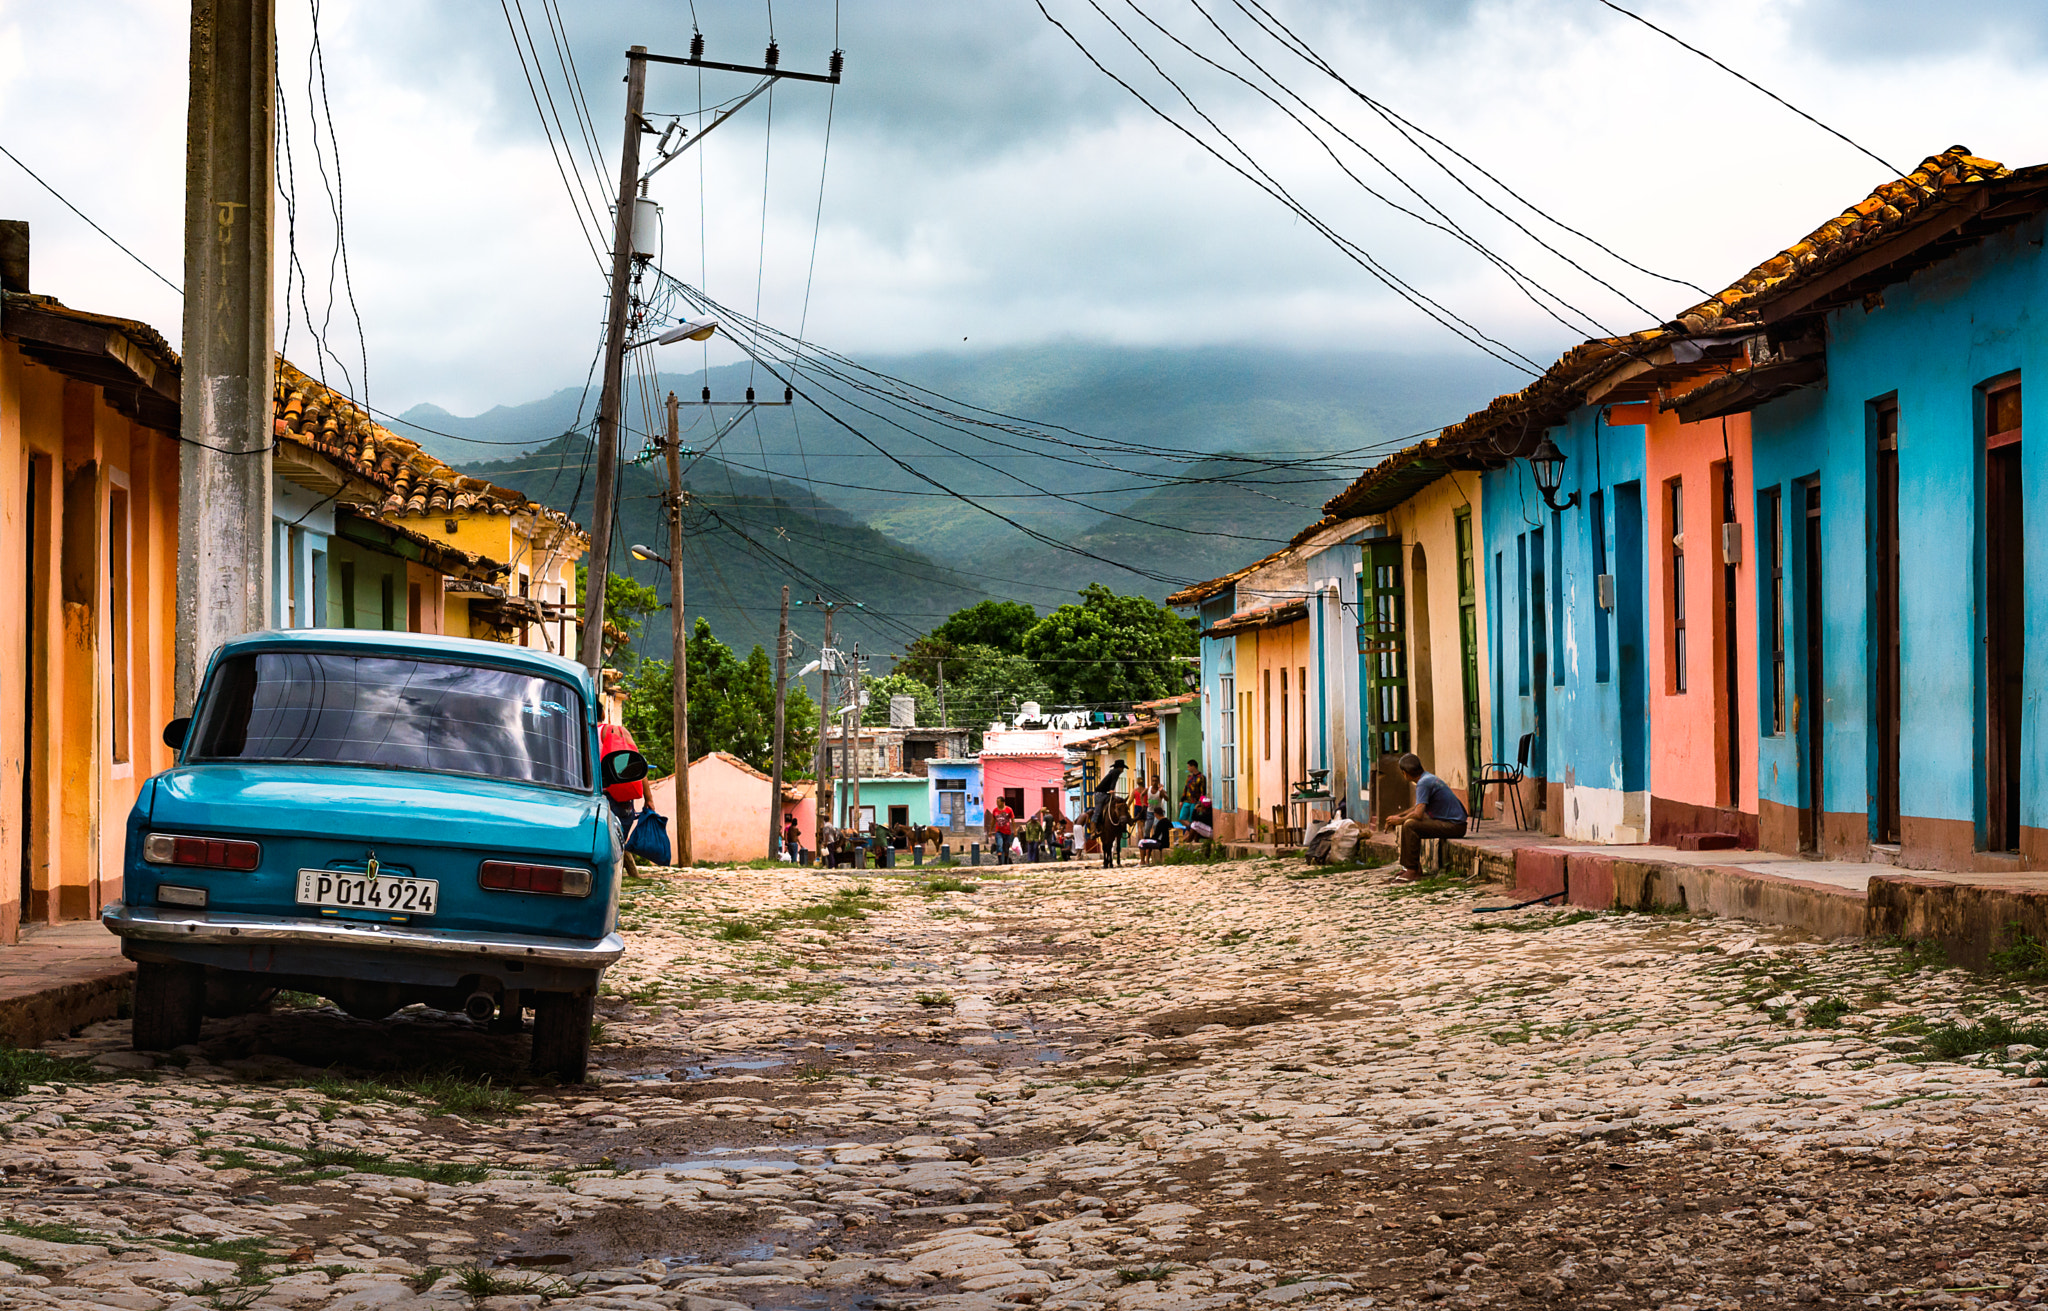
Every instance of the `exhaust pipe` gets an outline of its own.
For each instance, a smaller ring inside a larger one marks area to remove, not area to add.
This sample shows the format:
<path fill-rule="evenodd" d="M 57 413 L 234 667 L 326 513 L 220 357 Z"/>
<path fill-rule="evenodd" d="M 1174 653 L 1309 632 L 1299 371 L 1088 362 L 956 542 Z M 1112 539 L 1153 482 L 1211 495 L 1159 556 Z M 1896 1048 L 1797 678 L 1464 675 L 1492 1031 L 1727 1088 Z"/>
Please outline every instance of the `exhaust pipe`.
<path fill-rule="evenodd" d="M 491 992 L 480 990 L 471 994 L 464 1002 L 463 1009 L 466 1015 L 476 1024 L 486 1024 L 493 1018 L 497 1009 L 497 999 Z"/>

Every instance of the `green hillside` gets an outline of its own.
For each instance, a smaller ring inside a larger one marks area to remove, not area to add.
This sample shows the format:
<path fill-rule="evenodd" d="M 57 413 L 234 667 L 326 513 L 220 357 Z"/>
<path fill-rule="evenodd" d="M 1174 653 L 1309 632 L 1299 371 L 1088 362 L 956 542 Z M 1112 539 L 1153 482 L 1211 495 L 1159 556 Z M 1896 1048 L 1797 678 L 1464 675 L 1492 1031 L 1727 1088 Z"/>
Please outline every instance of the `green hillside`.
<path fill-rule="evenodd" d="M 919 632 L 986 594 L 973 580 L 961 577 L 791 484 L 734 472 L 708 455 L 691 465 L 684 481 L 690 507 L 685 516 L 686 616 L 708 618 L 719 637 L 743 651 L 758 642 L 772 651 L 780 589 L 787 582 L 793 598 L 808 602 L 822 589 L 829 599 L 852 598 L 866 609 L 842 608 L 836 631 L 860 640 L 864 652 L 893 653 L 907 638 L 904 628 Z M 590 523 L 592 487 L 584 469 L 589 443 L 565 436 L 522 458 L 468 465 L 467 470 Z M 623 467 L 612 563 L 614 568 L 669 595 L 668 571 L 660 564 L 633 559 L 626 547 L 639 542 L 666 554 L 669 533 L 660 508 L 667 477 L 662 465 Z M 636 646 L 644 653 L 666 657 L 670 639 L 666 614 L 651 617 Z M 815 646 L 822 625 L 813 606 L 792 609 L 792 627 Z"/>
<path fill-rule="evenodd" d="M 953 398 L 955 410 L 978 406 L 1073 430 L 1034 435 L 905 418 L 899 428 L 861 411 L 887 409 L 869 397 L 833 398 L 829 379 L 803 382 L 832 413 L 806 403 L 756 410 L 692 470 L 693 488 L 749 536 L 707 520 L 691 540 L 688 608 L 742 647 L 772 635 L 774 595 L 783 581 L 809 594 L 784 558 L 919 631 L 956 606 L 985 595 L 1026 601 L 1046 611 L 1092 581 L 1161 599 L 1179 581 L 1213 577 L 1267 553 L 1317 517 L 1327 497 L 1413 433 L 1465 415 L 1514 382 L 1497 364 L 1457 357 L 1285 352 L 1235 348 L 1143 349 L 1068 342 L 990 352 L 942 352 L 870 361 L 874 367 Z M 587 441 L 561 435 L 595 409 L 581 387 L 466 418 L 419 405 L 397 427 L 452 462 L 587 519 L 589 490 L 577 488 Z M 645 468 L 627 469 L 620 542 L 662 542 L 658 483 Z M 742 363 L 709 371 L 714 398 L 737 399 L 751 382 L 765 398 L 781 392 L 773 377 Z M 721 410 L 684 405 L 685 446 L 706 441 Z M 697 398 L 706 374 L 661 374 L 657 390 Z M 893 651 L 902 630 L 871 616 L 860 630 Z M 1099 560 L 1036 542 L 1005 518 L 1093 555 Z M 667 589 L 661 568 L 631 561 L 627 571 Z M 1276 462 L 1319 460 L 1296 472 L 1243 462 L 1258 456 Z M 1161 477 L 1201 478 L 1237 474 L 1224 483 L 1165 483 Z"/>

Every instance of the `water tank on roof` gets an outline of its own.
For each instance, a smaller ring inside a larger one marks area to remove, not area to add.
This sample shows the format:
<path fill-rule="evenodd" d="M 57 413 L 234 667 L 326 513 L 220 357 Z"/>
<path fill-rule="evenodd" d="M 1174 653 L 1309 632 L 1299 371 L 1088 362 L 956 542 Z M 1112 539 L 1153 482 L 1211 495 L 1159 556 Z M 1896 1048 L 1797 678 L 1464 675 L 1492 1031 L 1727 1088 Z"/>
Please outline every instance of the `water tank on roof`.
<path fill-rule="evenodd" d="M 1041 718 L 1041 711 L 1040 704 L 1035 701 L 1024 701 L 1019 708 L 1019 720 L 1036 720 Z"/>
<path fill-rule="evenodd" d="M 891 696 L 889 706 L 890 724 L 892 728 L 907 729 L 916 727 L 916 701 L 914 696 L 901 694 Z"/>

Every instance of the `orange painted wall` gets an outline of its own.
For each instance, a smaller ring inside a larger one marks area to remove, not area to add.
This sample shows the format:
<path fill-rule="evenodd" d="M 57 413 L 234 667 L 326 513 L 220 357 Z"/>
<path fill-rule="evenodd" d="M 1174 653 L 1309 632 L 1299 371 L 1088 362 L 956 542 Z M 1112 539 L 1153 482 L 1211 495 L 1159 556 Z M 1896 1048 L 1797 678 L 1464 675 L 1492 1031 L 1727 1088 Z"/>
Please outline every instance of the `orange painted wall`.
<path fill-rule="evenodd" d="M 689 776 L 692 817 L 692 853 L 695 860 L 737 864 L 768 856 L 768 824 L 769 780 L 715 751 L 691 763 Z M 675 779 L 673 775 L 648 782 L 649 804 L 671 820 L 671 839 L 675 839 Z M 814 799 L 808 798 L 784 805 L 783 813 L 797 815 L 800 834 L 808 845 L 813 831 Z"/>
<path fill-rule="evenodd" d="M 1683 425 L 1674 414 L 1640 406 L 1634 412 L 1647 418 L 1646 485 L 1649 586 L 1650 788 L 1653 798 L 1699 806 L 1757 811 L 1757 656 L 1754 507 L 1748 415 Z M 1726 461 L 1733 467 L 1735 521 L 1741 525 L 1742 559 L 1736 570 L 1736 669 L 1724 671 L 1726 644 L 1719 465 Z M 1679 478 L 1684 516 L 1684 576 L 1686 584 L 1686 692 L 1675 691 L 1675 661 L 1670 480 Z M 1727 774 L 1731 734 L 1736 752 L 1738 782 L 1731 796 Z M 1731 728 L 1726 690 L 1733 685 L 1738 724 Z"/>
<path fill-rule="evenodd" d="M 178 458 L 174 438 L 136 425 L 107 405 L 101 390 L 24 359 L 13 344 L 0 339 L 0 560 L 12 565 L 0 573 L 0 941 L 15 942 L 22 922 L 85 918 L 120 895 L 125 818 L 143 781 L 172 762 L 159 733 L 171 713 L 177 528 Z M 26 906 L 20 892 L 25 845 L 31 888 Z M 31 479 L 36 493 L 34 542 L 29 541 Z"/>

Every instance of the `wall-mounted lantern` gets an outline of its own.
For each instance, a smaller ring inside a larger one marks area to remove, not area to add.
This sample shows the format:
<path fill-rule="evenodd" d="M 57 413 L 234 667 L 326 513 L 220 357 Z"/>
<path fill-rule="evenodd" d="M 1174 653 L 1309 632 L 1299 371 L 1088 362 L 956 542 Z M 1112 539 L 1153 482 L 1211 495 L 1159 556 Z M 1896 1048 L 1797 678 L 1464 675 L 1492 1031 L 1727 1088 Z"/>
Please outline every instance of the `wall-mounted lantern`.
<path fill-rule="evenodd" d="M 1556 501 L 1556 493 L 1560 485 L 1566 458 L 1547 433 L 1529 459 L 1534 478 L 1545 505 L 1555 513 L 1577 506 L 1580 493 L 1576 490 L 1563 502 Z"/>

